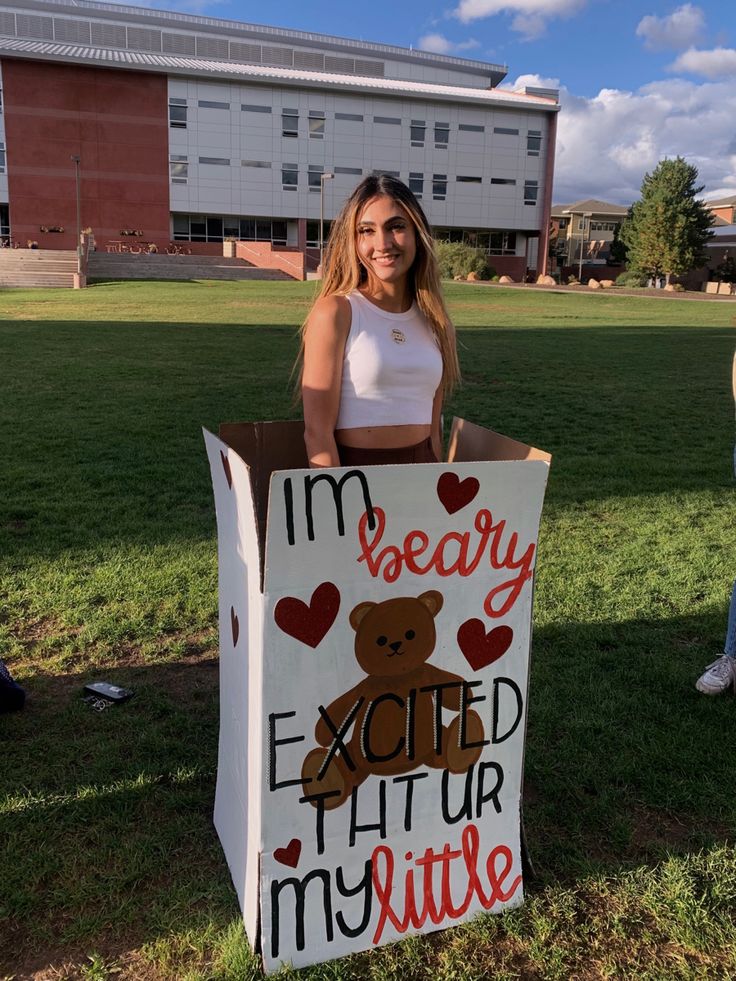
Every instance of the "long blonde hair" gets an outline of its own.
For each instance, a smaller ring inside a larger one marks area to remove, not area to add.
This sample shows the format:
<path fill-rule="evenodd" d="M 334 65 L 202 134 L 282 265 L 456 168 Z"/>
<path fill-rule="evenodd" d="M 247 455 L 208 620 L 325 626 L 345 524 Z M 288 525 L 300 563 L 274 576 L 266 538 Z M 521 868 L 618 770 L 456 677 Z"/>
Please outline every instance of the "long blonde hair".
<path fill-rule="evenodd" d="M 422 208 L 411 190 L 397 178 L 384 174 L 375 174 L 367 177 L 355 188 L 333 223 L 325 254 L 321 287 L 317 299 L 334 295 L 347 296 L 367 281 L 367 271 L 359 259 L 356 247 L 356 231 L 359 217 L 367 203 L 375 197 L 386 196 L 392 199 L 406 211 L 414 227 L 416 242 L 416 258 L 409 272 L 408 283 L 411 294 L 428 322 L 441 352 L 443 364 L 443 390 L 448 396 L 460 381 L 460 370 L 455 339 L 455 332 L 442 296 L 440 273 L 435 254 L 431 229 Z M 301 364 L 307 318 L 301 329 L 302 343 L 298 363 Z"/>

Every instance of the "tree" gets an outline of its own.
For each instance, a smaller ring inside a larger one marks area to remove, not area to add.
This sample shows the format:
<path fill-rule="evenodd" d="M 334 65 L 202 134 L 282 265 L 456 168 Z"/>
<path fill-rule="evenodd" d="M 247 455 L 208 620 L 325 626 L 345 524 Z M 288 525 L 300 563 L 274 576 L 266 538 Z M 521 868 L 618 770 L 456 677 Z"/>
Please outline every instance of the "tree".
<path fill-rule="evenodd" d="M 629 217 L 621 228 L 621 240 L 629 249 L 629 267 L 656 278 L 664 275 L 668 284 L 672 275 L 680 275 L 707 262 L 704 250 L 705 244 L 712 235 L 710 228 L 712 217 L 706 206 L 696 198 L 705 187 L 696 185 L 698 169 L 679 157 L 660 161 L 654 171 L 645 175 L 641 187 L 641 199 L 632 206 Z"/>
<path fill-rule="evenodd" d="M 719 281 L 732 284 L 736 283 L 736 260 L 726 252 L 723 261 L 715 268 L 715 278 Z"/>
<path fill-rule="evenodd" d="M 615 226 L 613 238 L 610 244 L 608 264 L 626 266 L 628 259 L 628 248 L 622 235 L 625 224 L 629 220 L 627 216 L 620 226 Z"/>

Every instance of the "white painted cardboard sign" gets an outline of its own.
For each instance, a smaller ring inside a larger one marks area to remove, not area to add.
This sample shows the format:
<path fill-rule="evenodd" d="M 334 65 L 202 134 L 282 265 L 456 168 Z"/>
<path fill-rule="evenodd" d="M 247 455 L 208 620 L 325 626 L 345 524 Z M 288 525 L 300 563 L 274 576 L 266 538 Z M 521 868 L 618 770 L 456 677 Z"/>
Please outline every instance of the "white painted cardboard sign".
<path fill-rule="evenodd" d="M 300 967 L 462 922 L 481 912 L 500 912 L 523 902 L 520 818 L 533 582 L 539 521 L 549 465 L 548 455 L 463 423 L 468 438 L 453 441 L 455 460 L 500 447 L 504 460 L 326 470 L 276 469 L 265 435 L 244 438 L 252 468 L 226 443 L 205 432 L 216 502 L 220 567 L 221 720 L 215 821 L 236 887 L 248 935 L 270 973 L 286 962 Z"/>

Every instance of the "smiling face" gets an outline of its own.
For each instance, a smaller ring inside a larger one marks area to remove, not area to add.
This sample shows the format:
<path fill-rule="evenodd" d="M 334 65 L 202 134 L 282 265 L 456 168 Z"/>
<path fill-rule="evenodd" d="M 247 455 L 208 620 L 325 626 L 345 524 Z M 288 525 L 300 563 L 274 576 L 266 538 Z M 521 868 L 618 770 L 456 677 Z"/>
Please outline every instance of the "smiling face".
<path fill-rule="evenodd" d="M 414 262 L 416 255 L 416 237 L 414 225 L 404 208 L 390 196 L 380 195 L 369 200 L 360 212 L 356 226 L 356 248 L 360 262 L 367 270 L 369 279 L 385 285 L 397 285 L 404 281 Z"/>

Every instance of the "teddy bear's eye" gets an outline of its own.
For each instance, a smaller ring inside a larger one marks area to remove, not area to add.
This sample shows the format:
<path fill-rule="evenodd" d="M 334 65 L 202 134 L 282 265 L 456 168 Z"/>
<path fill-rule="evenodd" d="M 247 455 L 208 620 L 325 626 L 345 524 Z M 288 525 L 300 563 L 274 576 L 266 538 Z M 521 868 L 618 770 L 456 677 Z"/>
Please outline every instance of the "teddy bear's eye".
<path fill-rule="evenodd" d="M 415 632 L 411 629 L 405 633 L 405 639 L 409 640 L 413 640 L 415 636 Z"/>
<path fill-rule="evenodd" d="M 386 636 L 382 635 L 378 637 L 376 641 L 377 645 L 381 646 L 385 646 L 387 644 L 388 640 Z"/>

